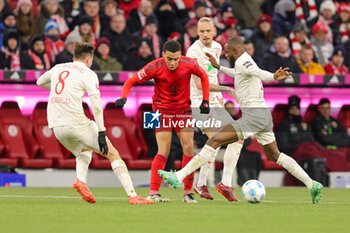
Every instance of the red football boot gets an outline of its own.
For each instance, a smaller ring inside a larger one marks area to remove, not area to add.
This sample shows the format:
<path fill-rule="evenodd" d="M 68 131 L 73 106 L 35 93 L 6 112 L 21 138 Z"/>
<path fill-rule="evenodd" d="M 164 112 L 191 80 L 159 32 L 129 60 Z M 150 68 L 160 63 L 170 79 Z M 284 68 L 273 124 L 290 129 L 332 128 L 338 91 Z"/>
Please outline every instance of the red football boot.
<path fill-rule="evenodd" d="M 199 195 L 200 195 L 200 197 L 210 200 L 213 200 L 214 198 L 209 192 L 207 186 L 203 185 L 204 186 L 198 186 L 197 183 L 194 187 L 194 192 Z"/>
<path fill-rule="evenodd" d="M 223 184 L 221 181 L 217 186 L 216 189 L 219 193 L 223 195 L 227 200 L 231 202 L 234 201 L 236 202 L 239 201 L 235 196 L 232 188 Z"/>
<path fill-rule="evenodd" d="M 73 186 L 76 190 L 86 202 L 91 203 L 96 203 L 96 200 L 93 195 L 90 191 L 87 185 L 88 184 L 86 184 L 82 182 L 78 179 L 74 182 Z"/>
<path fill-rule="evenodd" d="M 138 195 L 134 197 L 129 196 L 128 199 L 129 197 L 129 204 L 137 205 L 150 204 L 154 204 L 154 202 L 153 201 L 142 197 L 143 196 Z"/>

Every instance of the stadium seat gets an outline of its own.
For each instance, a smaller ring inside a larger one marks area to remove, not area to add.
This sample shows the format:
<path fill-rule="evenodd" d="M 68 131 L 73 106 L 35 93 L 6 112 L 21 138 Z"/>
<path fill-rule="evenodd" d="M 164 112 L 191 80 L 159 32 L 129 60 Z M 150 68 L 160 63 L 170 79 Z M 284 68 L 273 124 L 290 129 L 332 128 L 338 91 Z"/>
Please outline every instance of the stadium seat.
<path fill-rule="evenodd" d="M 41 168 L 52 167 L 52 159 L 43 159 L 35 158 L 39 150 L 39 146 L 34 138 L 33 131 L 33 126 L 30 120 L 26 118 L 22 115 L 17 103 L 12 101 L 6 101 L 1 105 L 0 112 L 0 119 L 2 123 L 1 128 L 1 132 L 2 138 L 5 144 L 5 158 L 15 158 L 19 159 L 18 165 L 25 168 Z"/>
<path fill-rule="evenodd" d="M 350 129 L 350 105 L 343 105 L 338 115 L 338 119 L 342 124 L 348 133 L 349 135 Z"/>
<path fill-rule="evenodd" d="M 314 104 L 310 104 L 307 109 L 304 115 L 304 119 L 306 123 L 310 124 L 310 123 L 315 116 L 317 115 L 318 109 L 318 105 Z"/>
<path fill-rule="evenodd" d="M 4 149 L 5 149 L 4 143 L 0 140 L 0 164 L 5 164 L 13 167 L 17 167 L 18 161 L 16 158 L 5 158 L 3 157 L 4 153 Z M 0 123 L 1 125 L 1 121 Z"/>
<path fill-rule="evenodd" d="M 260 153 L 262 161 L 262 166 L 264 170 L 278 170 L 283 169 L 283 168 L 274 162 L 270 160 L 268 156 L 266 155 L 261 146 L 255 138 L 252 138 L 251 143 L 245 148 L 249 151 L 256 152 Z"/>
<path fill-rule="evenodd" d="M 271 114 L 272 114 L 274 129 L 273 127 L 274 132 L 281 121 L 282 121 L 286 114 L 288 110 L 288 104 L 276 104 Z"/>

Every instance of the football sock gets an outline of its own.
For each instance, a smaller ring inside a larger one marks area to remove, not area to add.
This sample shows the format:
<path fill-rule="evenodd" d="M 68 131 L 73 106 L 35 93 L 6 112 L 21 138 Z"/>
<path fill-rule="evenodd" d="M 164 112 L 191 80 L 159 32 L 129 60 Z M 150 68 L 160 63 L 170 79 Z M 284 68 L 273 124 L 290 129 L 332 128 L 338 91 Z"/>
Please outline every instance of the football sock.
<path fill-rule="evenodd" d="M 158 175 L 158 170 L 164 170 L 167 160 L 167 157 L 163 156 L 164 155 L 157 154 L 154 158 L 154 159 L 151 166 L 151 176 L 150 187 L 150 191 L 149 195 L 159 194 L 158 193 L 162 182 L 162 178 Z"/>
<path fill-rule="evenodd" d="M 133 197 L 137 196 L 137 194 L 134 189 L 132 181 L 127 168 L 123 160 L 119 159 L 111 162 L 111 165 L 114 173 L 119 180 L 122 185 L 128 196 Z"/>
<path fill-rule="evenodd" d="M 311 178 L 308 175 L 299 165 L 294 159 L 289 156 L 285 155 L 284 153 L 280 153 L 279 157 L 276 163 L 279 165 L 283 167 L 291 174 L 305 184 L 310 191 L 313 185 L 313 182 Z"/>
<path fill-rule="evenodd" d="M 184 195 L 190 194 L 193 186 L 194 174 L 194 172 L 193 172 L 187 176 L 184 180 Z M 187 155 L 183 154 L 182 161 L 182 168 L 186 166 L 186 164 L 195 156 L 193 155 Z"/>
<path fill-rule="evenodd" d="M 184 180 L 185 177 L 193 172 L 209 161 L 211 159 L 214 157 L 215 159 L 215 155 L 216 149 L 213 148 L 208 145 L 205 145 L 201 151 L 195 156 L 194 156 L 191 160 L 186 166 L 176 173 L 177 178 L 180 183 Z"/>
<path fill-rule="evenodd" d="M 87 184 L 87 177 L 89 165 L 91 161 L 92 156 L 92 152 L 90 151 L 83 151 L 77 156 L 76 157 L 76 169 L 77 179 L 78 179 L 86 184 Z"/>
<path fill-rule="evenodd" d="M 243 146 L 244 145 L 236 142 L 234 143 L 228 144 L 224 156 L 224 164 L 222 182 L 223 184 L 230 187 L 232 186 L 232 178 L 233 172 L 237 164 L 237 162 L 239 158 L 240 152 Z"/>
<path fill-rule="evenodd" d="M 216 149 L 215 156 L 212 158 L 200 168 L 199 177 L 197 184 L 199 186 L 207 185 L 207 181 L 210 170 L 212 165 L 215 161 L 216 156 L 220 148 L 220 147 Z"/>

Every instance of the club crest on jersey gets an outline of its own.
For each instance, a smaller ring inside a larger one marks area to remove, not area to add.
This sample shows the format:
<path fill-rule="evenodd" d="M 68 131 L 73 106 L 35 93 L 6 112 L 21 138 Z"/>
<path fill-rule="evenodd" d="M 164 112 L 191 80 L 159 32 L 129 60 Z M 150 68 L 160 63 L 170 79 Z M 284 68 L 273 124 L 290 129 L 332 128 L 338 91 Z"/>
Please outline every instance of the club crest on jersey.
<path fill-rule="evenodd" d="M 144 112 L 143 115 L 143 128 L 146 129 L 159 129 L 161 125 L 161 114 L 158 109 L 156 112 L 152 111 L 153 112 Z"/>
<path fill-rule="evenodd" d="M 147 76 L 147 75 L 144 69 L 143 69 L 139 71 L 138 74 L 139 79 L 141 80 L 145 77 Z"/>

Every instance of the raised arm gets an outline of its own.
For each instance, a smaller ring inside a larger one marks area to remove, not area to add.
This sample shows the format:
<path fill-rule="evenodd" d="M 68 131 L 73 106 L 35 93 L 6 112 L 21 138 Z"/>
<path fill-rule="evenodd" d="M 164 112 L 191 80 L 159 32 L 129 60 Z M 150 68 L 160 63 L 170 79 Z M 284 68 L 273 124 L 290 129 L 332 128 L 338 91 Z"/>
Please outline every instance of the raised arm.
<path fill-rule="evenodd" d="M 48 70 L 50 71 L 46 71 L 43 75 L 40 76 L 36 82 L 37 85 L 50 90 L 51 88 L 51 70 Z"/>

